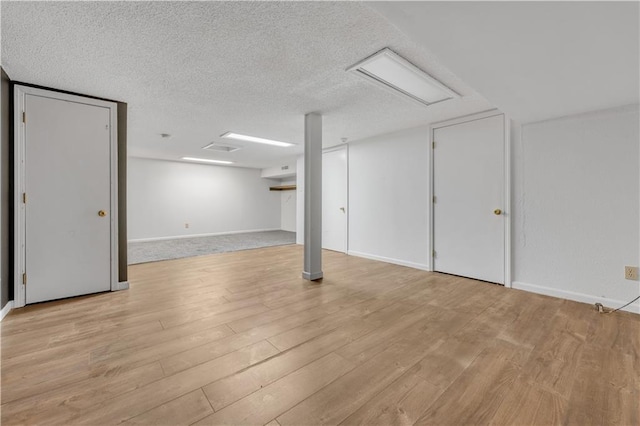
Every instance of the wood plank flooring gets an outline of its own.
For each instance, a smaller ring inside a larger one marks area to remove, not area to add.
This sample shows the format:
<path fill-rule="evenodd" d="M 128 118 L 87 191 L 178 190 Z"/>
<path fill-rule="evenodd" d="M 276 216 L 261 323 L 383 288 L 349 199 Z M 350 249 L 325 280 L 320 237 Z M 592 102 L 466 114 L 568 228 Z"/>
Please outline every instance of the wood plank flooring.
<path fill-rule="evenodd" d="M 12 311 L 1 324 L 1 424 L 86 425 L 306 425 L 430 425 L 435 424 L 570 425 L 640 425 L 640 316 L 626 313 L 599 315 L 592 306 L 508 289 L 496 285 L 352 257 L 328 251 L 324 253 L 325 278 L 321 284 L 301 280 L 302 250 L 300 246 L 283 246 L 131 266 L 129 290 L 36 305 Z"/>

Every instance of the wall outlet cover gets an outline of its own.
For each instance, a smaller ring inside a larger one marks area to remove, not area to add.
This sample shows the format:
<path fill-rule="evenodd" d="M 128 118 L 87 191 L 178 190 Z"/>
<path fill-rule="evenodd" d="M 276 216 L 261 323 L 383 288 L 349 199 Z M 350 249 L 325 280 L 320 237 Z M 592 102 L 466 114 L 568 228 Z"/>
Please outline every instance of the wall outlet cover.
<path fill-rule="evenodd" d="M 633 280 L 637 281 L 638 279 L 638 267 L 629 266 L 625 266 L 625 279 L 629 280 Z"/>

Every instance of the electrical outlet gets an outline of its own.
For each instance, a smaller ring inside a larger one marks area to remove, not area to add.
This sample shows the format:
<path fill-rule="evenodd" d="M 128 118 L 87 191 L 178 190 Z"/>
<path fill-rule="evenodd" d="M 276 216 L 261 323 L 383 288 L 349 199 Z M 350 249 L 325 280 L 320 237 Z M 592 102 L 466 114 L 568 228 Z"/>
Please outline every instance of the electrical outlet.
<path fill-rule="evenodd" d="M 189 227 L 189 223 L 185 223 L 185 225 L 184 225 L 187 230 Z"/>
<path fill-rule="evenodd" d="M 638 267 L 629 266 L 625 266 L 625 279 L 629 280 L 633 280 L 637 281 L 638 279 Z"/>

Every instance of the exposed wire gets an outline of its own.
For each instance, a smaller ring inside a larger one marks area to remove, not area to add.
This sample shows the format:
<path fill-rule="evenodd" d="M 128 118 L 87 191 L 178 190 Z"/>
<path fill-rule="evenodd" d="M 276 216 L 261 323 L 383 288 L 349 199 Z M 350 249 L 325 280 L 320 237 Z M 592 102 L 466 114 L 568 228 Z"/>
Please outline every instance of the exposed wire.
<path fill-rule="evenodd" d="M 604 307 L 601 303 L 596 303 L 595 306 L 599 313 L 604 314 L 608 314 L 613 313 L 622 309 L 628 306 L 634 302 L 640 299 L 640 296 L 637 297 L 626 304 L 616 309 L 608 309 Z"/>

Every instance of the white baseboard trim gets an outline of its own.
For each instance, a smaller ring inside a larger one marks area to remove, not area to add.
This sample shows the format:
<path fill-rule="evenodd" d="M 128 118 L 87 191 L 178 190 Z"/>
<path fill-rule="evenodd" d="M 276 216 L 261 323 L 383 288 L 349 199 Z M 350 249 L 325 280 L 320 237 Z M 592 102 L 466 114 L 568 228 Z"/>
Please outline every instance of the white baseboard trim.
<path fill-rule="evenodd" d="M 282 229 L 278 228 L 269 228 L 267 229 L 262 229 L 244 230 L 223 232 L 213 233 L 197 234 L 183 235 L 174 236 L 158 237 L 149 238 L 131 239 L 128 240 L 128 243 L 145 242 L 158 241 L 178 239 L 193 238 L 226 235 L 248 233 L 257 232 L 278 231 Z"/>
<path fill-rule="evenodd" d="M 113 288 L 112 291 L 116 291 L 125 290 L 129 289 L 129 282 L 127 281 L 117 282 L 117 286 L 114 290 Z"/>
<path fill-rule="evenodd" d="M 13 308 L 14 303 L 13 300 L 12 300 L 7 302 L 0 312 L 0 322 Z"/>
<path fill-rule="evenodd" d="M 601 303 L 606 307 L 615 309 L 628 303 L 629 301 L 623 301 L 601 297 L 580 293 L 543 286 L 537 285 L 514 281 L 512 284 L 512 288 L 559 298 L 566 299 L 589 304 Z M 636 302 L 622 309 L 623 311 L 640 314 L 640 303 Z"/>
<path fill-rule="evenodd" d="M 380 256 L 354 251 L 349 250 L 347 253 L 349 255 L 360 257 L 372 260 L 380 261 L 397 265 L 409 267 L 416 269 L 427 271 L 431 271 L 431 269 L 428 265 L 396 259 Z"/>

